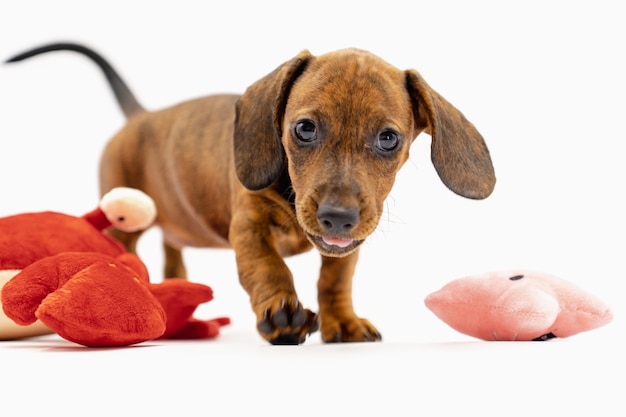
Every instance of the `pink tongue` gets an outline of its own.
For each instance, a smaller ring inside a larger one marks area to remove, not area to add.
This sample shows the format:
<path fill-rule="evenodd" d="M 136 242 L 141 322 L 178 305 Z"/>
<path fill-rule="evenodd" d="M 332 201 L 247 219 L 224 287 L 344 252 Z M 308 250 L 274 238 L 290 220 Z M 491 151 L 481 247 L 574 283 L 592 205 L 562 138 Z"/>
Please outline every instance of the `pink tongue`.
<path fill-rule="evenodd" d="M 353 241 L 352 239 L 345 239 L 333 237 L 323 237 L 322 239 L 326 244 L 336 246 L 343 248 L 344 248 L 350 245 Z"/>

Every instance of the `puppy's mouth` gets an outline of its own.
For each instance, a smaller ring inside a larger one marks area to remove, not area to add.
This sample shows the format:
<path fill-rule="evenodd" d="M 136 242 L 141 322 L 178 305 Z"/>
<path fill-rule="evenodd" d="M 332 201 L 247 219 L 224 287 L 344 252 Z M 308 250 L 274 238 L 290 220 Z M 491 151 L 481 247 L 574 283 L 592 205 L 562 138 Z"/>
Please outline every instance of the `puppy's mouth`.
<path fill-rule="evenodd" d="M 310 240 L 324 255 L 331 256 L 343 256 L 348 254 L 355 250 L 363 241 L 363 240 L 329 236 L 318 236 L 310 234 L 307 234 Z"/>

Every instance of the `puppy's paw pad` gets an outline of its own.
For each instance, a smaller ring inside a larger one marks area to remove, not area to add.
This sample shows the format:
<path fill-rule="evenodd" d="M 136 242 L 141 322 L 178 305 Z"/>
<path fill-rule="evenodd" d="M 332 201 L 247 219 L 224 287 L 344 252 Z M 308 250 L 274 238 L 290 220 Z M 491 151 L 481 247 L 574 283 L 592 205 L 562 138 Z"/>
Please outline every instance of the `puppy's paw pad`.
<path fill-rule="evenodd" d="M 270 308 L 265 309 L 263 314 L 257 325 L 257 329 L 262 336 L 272 344 L 281 345 L 290 345 L 303 343 L 308 335 L 319 329 L 319 321 L 317 315 L 308 309 L 304 309 L 298 301 L 288 303 L 283 299 L 278 305 L 280 306 L 274 311 Z"/>
<path fill-rule="evenodd" d="M 374 326 L 366 319 L 355 318 L 344 322 L 334 321 L 331 324 L 329 319 L 322 328 L 322 340 L 327 343 L 358 342 L 374 342 L 382 340 L 382 336 Z"/>
<path fill-rule="evenodd" d="M 297 334 L 281 334 L 277 337 L 269 340 L 272 345 L 298 345 L 304 343 L 306 337 L 303 337 Z"/>

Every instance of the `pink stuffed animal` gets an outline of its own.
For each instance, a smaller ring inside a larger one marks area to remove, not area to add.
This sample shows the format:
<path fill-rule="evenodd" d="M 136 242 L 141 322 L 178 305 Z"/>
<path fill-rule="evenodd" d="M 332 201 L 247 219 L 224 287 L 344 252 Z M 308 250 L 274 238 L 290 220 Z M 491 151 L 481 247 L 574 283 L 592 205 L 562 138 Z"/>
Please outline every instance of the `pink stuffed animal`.
<path fill-rule="evenodd" d="M 563 338 L 600 327 L 612 321 L 613 317 L 612 311 L 603 301 L 562 279 L 545 273 L 525 271 L 498 271 L 475 276 L 468 276 L 451 281 L 439 290 L 425 297 L 425 305 L 439 318 L 455 330 L 470 336 L 489 341 L 523 341 L 546 340 L 556 337 Z"/>

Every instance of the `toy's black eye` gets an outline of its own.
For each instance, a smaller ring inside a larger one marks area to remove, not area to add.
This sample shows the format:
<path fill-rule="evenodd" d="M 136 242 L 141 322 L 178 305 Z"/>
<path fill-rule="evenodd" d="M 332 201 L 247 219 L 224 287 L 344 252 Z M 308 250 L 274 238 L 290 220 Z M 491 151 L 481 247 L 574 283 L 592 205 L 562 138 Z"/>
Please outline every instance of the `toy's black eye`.
<path fill-rule="evenodd" d="M 508 278 L 510 279 L 508 280 L 515 281 L 520 280 L 524 278 L 524 275 L 516 275 Z"/>
<path fill-rule="evenodd" d="M 317 139 L 317 130 L 316 126 L 312 121 L 308 120 L 303 120 L 298 122 L 297 122 L 294 128 L 294 132 L 297 139 L 302 142 L 307 143 L 311 143 Z"/>
<path fill-rule="evenodd" d="M 387 129 L 381 132 L 378 137 L 377 144 L 376 143 L 377 148 L 384 152 L 388 152 L 392 151 L 397 148 L 400 142 L 398 134 L 392 130 Z"/>

